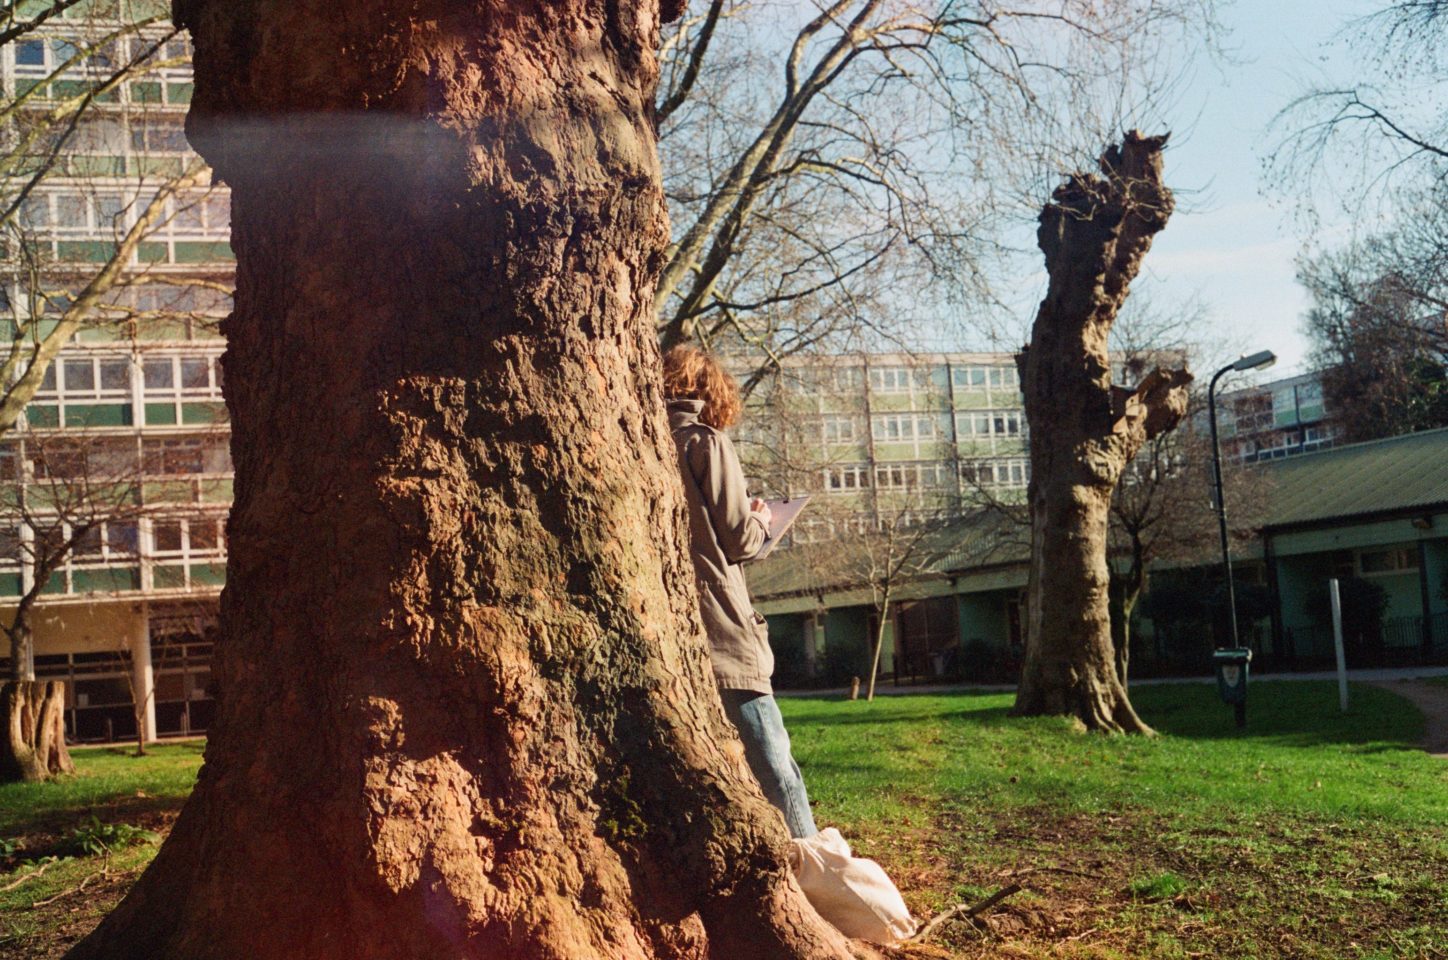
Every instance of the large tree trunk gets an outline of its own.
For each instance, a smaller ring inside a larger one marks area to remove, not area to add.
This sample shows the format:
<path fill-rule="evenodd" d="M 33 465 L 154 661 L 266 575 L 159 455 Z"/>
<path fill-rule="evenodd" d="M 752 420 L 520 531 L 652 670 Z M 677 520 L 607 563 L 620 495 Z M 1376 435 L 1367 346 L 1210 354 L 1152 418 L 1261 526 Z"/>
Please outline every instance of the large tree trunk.
<path fill-rule="evenodd" d="M 74 767 L 65 742 L 64 729 L 64 684 L 59 681 L 12 681 L 0 686 L 0 708 L 6 721 L 6 736 L 0 744 L 0 782 L 43 781 L 57 775 L 73 773 Z"/>
<path fill-rule="evenodd" d="M 223 698 L 198 785 L 157 859 L 120 907 L 70 956 L 111 960 L 491 958 L 838 958 L 852 949 L 807 906 L 788 872 L 784 823 L 758 792 L 719 705 L 700 628 L 673 446 L 665 419 L 650 304 L 667 228 L 650 116 L 656 77 L 657 3 L 610 0 L 177 0 L 177 20 L 195 36 L 197 89 L 188 132 L 232 189 L 239 288 L 224 362 L 237 478 L 216 670 Z"/>
<path fill-rule="evenodd" d="M 1110 624 L 1107 531 L 1112 491 L 1124 468 L 1148 438 L 1173 427 L 1185 411 L 1190 373 L 1155 369 L 1134 389 L 1113 386 L 1107 336 L 1154 235 L 1164 227 L 1174 204 L 1161 176 L 1161 150 L 1166 137 L 1145 138 L 1134 132 L 1100 159 L 1101 175 L 1076 174 L 1058 188 L 1040 216 L 1038 243 L 1044 254 L 1050 282 L 1034 323 L 1031 342 L 1018 358 L 1030 434 L 1031 477 L 1028 494 L 1032 527 L 1032 557 L 1028 590 L 1026 656 L 1014 712 L 1019 715 L 1070 715 L 1095 730 L 1150 732 L 1134 711 L 1116 673 Z"/>

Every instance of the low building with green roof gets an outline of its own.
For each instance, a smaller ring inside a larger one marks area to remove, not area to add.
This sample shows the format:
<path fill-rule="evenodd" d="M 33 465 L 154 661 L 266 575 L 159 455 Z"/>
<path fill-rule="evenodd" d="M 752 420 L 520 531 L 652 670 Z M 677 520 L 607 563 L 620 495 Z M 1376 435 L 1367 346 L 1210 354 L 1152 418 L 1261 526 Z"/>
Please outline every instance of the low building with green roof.
<path fill-rule="evenodd" d="M 1329 578 L 1349 579 L 1367 596 L 1382 595 L 1386 608 L 1348 640 L 1349 666 L 1448 662 L 1448 428 L 1346 446 L 1236 469 L 1262 470 L 1261 495 L 1267 498 L 1255 540 L 1239 547 L 1233 563 L 1239 585 L 1256 585 L 1266 611 L 1259 621 L 1242 624 L 1242 633 L 1267 669 L 1305 669 L 1329 665 L 1333 654 L 1325 597 Z M 880 671 L 898 681 L 944 677 L 984 682 L 1012 681 L 1024 648 L 1023 602 L 1029 555 L 1024 531 L 997 512 L 983 510 L 932 528 L 914 560 L 894 578 Z M 768 620 L 779 661 L 779 685 L 839 685 L 869 670 L 882 577 L 870 575 L 860 544 L 833 543 L 796 546 L 748 568 L 755 604 Z M 1210 621 L 1169 628 L 1142 618 L 1132 659 L 1145 672 L 1205 671 L 1215 632 Z M 1212 553 L 1193 563 L 1154 566 L 1151 574 L 1164 600 L 1173 582 L 1210 604 L 1218 558 Z"/>

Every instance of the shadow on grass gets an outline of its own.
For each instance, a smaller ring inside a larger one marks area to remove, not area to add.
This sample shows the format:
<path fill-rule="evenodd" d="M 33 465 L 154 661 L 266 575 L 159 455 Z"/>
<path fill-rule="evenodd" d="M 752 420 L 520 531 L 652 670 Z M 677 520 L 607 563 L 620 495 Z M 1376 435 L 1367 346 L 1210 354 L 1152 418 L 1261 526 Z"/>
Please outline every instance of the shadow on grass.
<path fill-rule="evenodd" d="M 786 714 L 786 721 L 790 729 L 810 727 L 831 727 L 857 725 L 865 725 L 882 727 L 900 724 L 970 721 L 988 725 L 1001 724 L 1009 718 L 1007 708 L 996 707 L 984 709 L 926 709 L 908 712 L 872 712 L 866 708 L 858 713 L 821 715 L 817 714 Z"/>
<path fill-rule="evenodd" d="M 1311 681 L 1272 681 L 1248 686 L 1247 729 L 1236 729 L 1232 708 L 1222 703 L 1213 687 L 1205 685 L 1164 685 L 1138 688 L 1132 692 L 1133 703 L 1145 721 L 1164 734 L 1185 739 L 1258 741 L 1284 746 L 1308 747 L 1334 744 L 1359 747 L 1365 753 L 1415 748 L 1424 733 L 1424 719 L 1420 711 L 1404 698 L 1380 688 L 1355 684 L 1351 686 L 1350 711 L 1341 713 L 1335 681 L 1315 680 Z"/>
<path fill-rule="evenodd" d="M 71 748 L 72 758 L 91 758 L 102 757 L 135 760 L 144 758 L 136 756 L 134 744 L 116 744 L 103 746 L 80 746 Z M 207 740 L 201 739 L 172 742 L 163 742 L 149 745 L 147 756 L 159 751 L 172 756 L 189 756 L 200 757 L 204 755 Z"/>
<path fill-rule="evenodd" d="M 1295 747 L 1342 745 L 1365 754 L 1415 748 L 1423 735 L 1424 719 L 1408 700 L 1382 688 L 1353 684 L 1349 713 L 1339 712 L 1335 680 L 1276 680 L 1249 686 L 1247 730 L 1236 729 L 1232 708 L 1221 702 L 1213 685 L 1193 683 L 1141 686 L 1132 691 L 1133 703 L 1145 721 L 1163 735 L 1188 740 L 1230 740 Z M 966 691 L 899 694 L 869 702 L 842 701 L 835 697 L 791 697 L 783 701 L 788 726 L 802 732 L 840 726 L 863 725 L 882 728 L 923 723 L 972 724 L 991 729 L 1034 721 L 1010 716 L 1011 697 L 998 691 Z"/>
<path fill-rule="evenodd" d="M 174 816 L 185 802 L 184 798 L 166 797 L 128 797 L 84 809 L 65 811 L 48 811 L 32 819 L 15 824 L 17 836 L 29 838 L 24 849 L 24 857 L 31 860 L 52 856 L 73 855 L 70 837 L 73 832 L 90 823 L 92 816 L 104 824 L 125 824 L 150 829 Z"/>

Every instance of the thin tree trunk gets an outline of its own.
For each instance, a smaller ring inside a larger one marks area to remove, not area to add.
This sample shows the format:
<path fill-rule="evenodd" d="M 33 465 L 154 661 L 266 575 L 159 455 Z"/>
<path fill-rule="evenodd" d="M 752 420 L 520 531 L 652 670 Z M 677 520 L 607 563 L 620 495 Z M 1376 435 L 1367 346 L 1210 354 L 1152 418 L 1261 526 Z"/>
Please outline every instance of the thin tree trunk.
<path fill-rule="evenodd" d="M 34 681 L 34 640 L 29 618 L 32 598 L 23 597 L 14 613 L 12 623 L 7 632 L 10 639 L 10 660 L 9 679 L 16 683 Z"/>
<path fill-rule="evenodd" d="M 789 874 L 783 825 L 754 784 L 718 701 L 698 620 L 675 455 L 665 419 L 650 304 L 667 230 L 651 120 L 659 13 L 654 2 L 453 0 L 189 0 L 175 10 L 196 41 L 196 96 L 188 132 L 232 189 L 239 288 L 224 361 L 237 474 L 216 672 L 222 695 L 200 782 L 155 861 L 120 907 L 70 955 L 75 960 L 509 958 L 843 958 L 852 948 L 807 906 Z"/>
<path fill-rule="evenodd" d="M 1113 651 L 1117 678 L 1123 688 L 1129 687 L 1130 648 L 1131 638 L 1131 618 L 1141 593 L 1141 576 L 1134 571 L 1118 574 L 1113 573 L 1110 582 L 1110 610 Z"/>
<path fill-rule="evenodd" d="M 136 728 L 136 745 L 135 756 L 139 758 L 147 755 L 145 733 L 145 719 L 146 713 L 143 704 L 135 716 Z"/>
<path fill-rule="evenodd" d="M 1165 226 L 1173 201 L 1161 178 L 1161 149 L 1166 139 L 1130 134 L 1101 158 L 1101 176 L 1078 173 L 1057 189 L 1041 215 L 1038 237 L 1051 281 L 1033 326 L 1031 344 L 1018 358 L 1030 432 L 1031 477 L 1028 494 L 1032 527 L 1032 561 L 1028 588 L 1026 656 L 1014 711 L 1017 715 L 1069 715 L 1096 731 L 1151 732 L 1134 711 L 1116 670 L 1110 624 L 1107 531 L 1112 491 L 1125 466 L 1148 438 L 1173 427 L 1185 411 L 1189 372 L 1154 370 L 1133 390 L 1114 386 L 1107 349 L 1108 333 L 1155 233 Z"/>
<path fill-rule="evenodd" d="M 879 620 L 875 642 L 866 700 L 871 702 L 874 696 L 889 612 L 890 592 L 887 588 L 883 594 L 883 599 L 879 612 Z"/>

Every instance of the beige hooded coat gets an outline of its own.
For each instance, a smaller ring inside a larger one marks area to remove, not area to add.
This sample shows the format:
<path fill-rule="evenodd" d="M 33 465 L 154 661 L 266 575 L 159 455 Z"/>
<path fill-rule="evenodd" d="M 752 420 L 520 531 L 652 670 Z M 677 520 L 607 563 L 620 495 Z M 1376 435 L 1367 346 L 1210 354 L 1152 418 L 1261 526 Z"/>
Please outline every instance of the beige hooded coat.
<path fill-rule="evenodd" d="M 668 411 L 688 504 L 692 555 L 700 597 L 702 620 L 710 643 L 712 666 L 720 688 L 770 693 L 774 662 L 764 618 L 753 610 L 740 564 L 758 552 L 768 534 L 761 519 L 751 511 L 742 469 L 729 437 L 699 420 L 703 402 L 692 400 L 670 400 Z"/>

